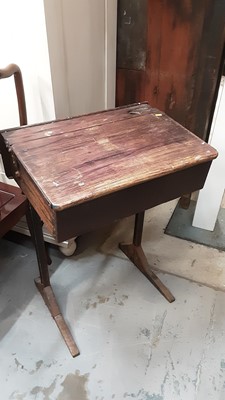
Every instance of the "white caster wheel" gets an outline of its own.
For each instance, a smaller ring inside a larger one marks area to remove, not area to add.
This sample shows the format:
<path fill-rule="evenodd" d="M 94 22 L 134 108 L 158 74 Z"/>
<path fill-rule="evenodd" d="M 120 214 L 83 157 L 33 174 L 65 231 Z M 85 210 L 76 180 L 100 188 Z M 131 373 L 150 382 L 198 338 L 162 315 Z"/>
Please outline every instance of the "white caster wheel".
<path fill-rule="evenodd" d="M 73 255 L 77 247 L 77 245 L 75 239 L 72 239 L 71 241 L 70 239 L 67 247 L 59 246 L 59 248 L 62 254 L 63 254 L 68 257 Z"/>

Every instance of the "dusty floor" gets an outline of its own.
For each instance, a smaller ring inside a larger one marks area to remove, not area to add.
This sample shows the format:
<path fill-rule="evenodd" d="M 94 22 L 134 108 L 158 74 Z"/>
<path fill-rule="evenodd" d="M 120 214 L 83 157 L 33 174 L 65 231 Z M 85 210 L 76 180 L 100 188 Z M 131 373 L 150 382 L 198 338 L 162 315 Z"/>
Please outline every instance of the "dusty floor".
<path fill-rule="evenodd" d="M 169 274 L 160 272 L 160 277 L 176 297 L 176 302 L 169 304 L 117 248 L 118 240 L 131 237 L 132 219 L 125 220 L 97 234 L 86 235 L 78 241 L 78 254 L 66 259 L 55 249 L 51 249 L 53 264 L 51 268 L 52 283 L 57 299 L 80 349 L 81 355 L 74 360 L 70 355 L 58 331 L 33 283 L 33 278 L 37 276 L 37 267 L 35 253 L 29 240 L 23 239 L 18 244 L 4 239 L 0 241 L 1 264 L 0 283 L 0 400 L 108 400 L 112 399 L 163 400 L 225 400 L 225 293 L 206 286 L 223 289 L 225 285 L 225 253 L 164 235 L 163 231 L 174 207 L 174 202 L 147 212 L 143 245 L 151 264 Z"/>

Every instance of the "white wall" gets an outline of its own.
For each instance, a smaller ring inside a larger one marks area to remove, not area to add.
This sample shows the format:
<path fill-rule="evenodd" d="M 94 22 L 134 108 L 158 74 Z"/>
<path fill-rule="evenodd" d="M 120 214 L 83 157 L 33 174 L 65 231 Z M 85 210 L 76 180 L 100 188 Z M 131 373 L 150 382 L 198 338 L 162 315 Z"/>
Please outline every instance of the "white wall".
<path fill-rule="evenodd" d="M 26 101 L 28 119 L 28 123 L 35 123 L 55 119 L 55 114 L 48 51 L 44 9 L 42 0 L 0 0 L 0 68 L 5 68 L 9 63 L 14 63 L 18 64 L 22 71 Z M 0 80 L 0 129 L 19 126 L 19 117 L 15 87 L 13 77 Z M 6 182 L 13 184 L 13 180 L 9 180 L 5 177 L 3 165 L 0 158 L 0 180 Z"/>
<path fill-rule="evenodd" d="M 19 65 L 23 76 L 27 108 L 28 116 L 28 123 L 34 123 L 54 119 L 55 115 L 52 88 L 45 23 L 44 9 L 42 0 L 0 0 L 0 67 L 4 67 L 10 63 L 15 63 Z M 0 80 L 0 129 L 19 125 L 17 106 L 13 79 Z"/>
<path fill-rule="evenodd" d="M 11 63 L 17 63 L 21 69 L 23 77 L 28 117 L 28 124 L 81 114 L 113 107 L 115 103 L 116 49 L 117 0 L 0 0 L 0 69 Z M 14 79 L 0 80 L 0 129 L 18 126 L 19 121 Z"/>
<path fill-rule="evenodd" d="M 115 106 L 116 47 L 117 4 L 117 0 L 44 0 L 46 16 L 50 58 L 56 113 L 57 117 L 78 115 Z"/>
<path fill-rule="evenodd" d="M 61 117 L 77 115 L 115 106 L 116 45 L 117 0 L 6 0 L 0 0 L 0 33 L 1 37 L 0 46 L 0 68 L 12 62 L 19 65 L 23 75 L 28 115 L 28 123 L 34 123 Z M 18 116 L 13 79 L 0 82 L 0 129 L 18 125 Z"/>
<path fill-rule="evenodd" d="M 225 77 L 223 76 L 221 80 L 217 101 L 212 124 L 209 141 L 212 146 L 216 148 L 219 154 L 216 160 L 213 161 L 203 189 L 200 191 L 197 202 L 192 225 L 195 227 L 205 229 L 210 231 L 214 230 L 220 208 L 224 193 L 225 185 L 225 181 L 224 177 L 225 173 L 225 126 L 224 122 L 225 108 Z"/>
<path fill-rule="evenodd" d="M 105 73 L 105 108 L 113 108 L 115 105 L 116 81 L 116 46 L 117 42 L 116 38 L 117 34 L 117 0 L 105 0 L 105 68 L 106 66 Z"/>

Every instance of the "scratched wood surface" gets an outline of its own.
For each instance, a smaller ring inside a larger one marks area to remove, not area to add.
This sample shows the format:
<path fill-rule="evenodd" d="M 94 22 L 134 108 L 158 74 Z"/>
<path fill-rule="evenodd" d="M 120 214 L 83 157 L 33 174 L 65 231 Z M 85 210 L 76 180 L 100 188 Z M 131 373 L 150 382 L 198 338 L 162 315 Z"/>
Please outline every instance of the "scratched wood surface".
<path fill-rule="evenodd" d="M 23 128 L 2 133 L 7 145 L 15 156 L 20 174 L 19 182 L 28 197 L 32 196 L 32 187 L 37 187 L 49 206 L 53 209 L 58 210 L 109 194 L 116 191 L 211 160 L 217 156 L 216 151 L 211 147 L 167 116 L 156 109 L 151 108 L 148 104 L 143 103 L 104 112 Z M 28 177 L 31 183 L 29 190 L 26 189 Z M 32 203 L 36 202 L 33 197 Z"/>

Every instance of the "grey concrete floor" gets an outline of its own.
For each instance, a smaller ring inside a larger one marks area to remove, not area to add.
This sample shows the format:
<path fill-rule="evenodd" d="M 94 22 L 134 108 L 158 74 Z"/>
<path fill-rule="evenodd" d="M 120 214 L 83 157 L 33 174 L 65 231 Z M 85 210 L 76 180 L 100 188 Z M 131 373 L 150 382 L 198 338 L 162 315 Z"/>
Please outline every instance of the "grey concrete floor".
<path fill-rule="evenodd" d="M 81 355 L 73 359 L 70 355 L 55 324 L 34 285 L 33 278 L 38 275 L 35 253 L 29 240 L 23 238 L 17 243 L 4 239 L 0 240 L 0 400 L 27 400 L 111 400 L 135 399 L 140 400 L 225 400 L 225 293 L 173 275 L 159 272 L 160 277 L 176 297 L 176 301 L 170 305 L 134 266 L 112 245 L 117 237 L 114 226 L 107 230 L 82 237 L 78 244 L 78 254 L 70 258 L 63 257 L 57 249 L 50 249 L 53 264 L 51 268 L 51 281 L 60 306 L 81 351 Z M 182 258 L 179 254 L 181 240 L 169 237 L 170 245 L 174 247 L 180 265 Z M 159 241 L 158 231 L 153 229 L 151 236 L 154 252 L 154 231 Z M 159 220 L 164 208 L 157 208 L 155 212 Z M 163 263 L 172 261 L 170 252 L 167 259 L 163 255 Z M 195 249 L 190 243 L 184 241 L 191 249 L 193 258 Z M 151 239 L 144 234 L 144 246 Z M 183 252 L 183 262 L 187 263 Z M 174 258 L 174 266 L 178 264 Z M 197 255 L 200 248 L 196 247 Z"/>

